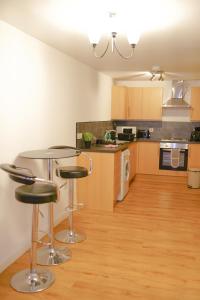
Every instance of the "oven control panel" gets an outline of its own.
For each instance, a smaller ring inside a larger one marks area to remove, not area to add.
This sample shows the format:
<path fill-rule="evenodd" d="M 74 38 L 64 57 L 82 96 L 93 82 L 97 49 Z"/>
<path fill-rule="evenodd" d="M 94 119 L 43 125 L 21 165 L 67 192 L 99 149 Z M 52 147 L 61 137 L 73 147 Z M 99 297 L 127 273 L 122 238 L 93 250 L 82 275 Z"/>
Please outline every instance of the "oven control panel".
<path fill-rule="evenodd" d="M 167 142 L 169 143 L 165 142 L 161 142 L 160 144 L 160 148 L 165 149 L 188 149 L 188 144 L 186 143 L 173 143 L 169 142 L 171 143 Z"/>

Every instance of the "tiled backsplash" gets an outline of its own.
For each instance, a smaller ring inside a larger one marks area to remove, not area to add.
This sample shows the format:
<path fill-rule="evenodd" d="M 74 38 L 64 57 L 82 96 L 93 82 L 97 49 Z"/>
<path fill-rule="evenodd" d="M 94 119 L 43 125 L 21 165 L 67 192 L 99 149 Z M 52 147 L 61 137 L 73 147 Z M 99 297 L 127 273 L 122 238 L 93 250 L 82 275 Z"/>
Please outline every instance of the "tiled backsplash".
<path fill-rule="evenodd" d="M 97 139 L 103 137 L 106 130 L 114 129 L 113 128 L 113 122 L 111 121 L 98 121 L 94 122 L 77 122 L 76 125 L 76 135 L 77 137 L 77 133 L 82 133 L 88 131 L 92 133 Z M 83 143 L 82 139 L 76 139 L 76 145 L 81 148 L 83 147 Z"/>
<path fill-rule="evenodd" d="M 116 128 L 116 126 L 136 126 L 137 129 L 146 129 L 153 128 L 153 132 L 151 134 L 151 138 L 159 139 L 164 138 L 178 138 L 189 139 L 192 131 L 194 127 L 200 127 L 200 122 L 173 122 L 151 121 L 99 121 L 95 122 L 76 122 L 76 133 L 82 133 L 86 131 L 92 132 L 96 138 L 103 138 L 105 131 L 111 129 Z M 83 147 L 83 143 L 81 139 L 77 139 L 76 142 L 77 147 Z"/>
<path fill-rule="evenodd" d="M 114 127 L 119 126 L 136 126 L 137 129 L 146 129 L 153 128 L 153 132 L 151 133 L 151 137 L 154 138 L 180 138 L 189 139 L 190 137 L 191 131 L 192 131 L 194 127 L 200 127 L 200 122 L 172 122 L 152 121 L 115 121 L 117 122 L 113 122 Z"/>

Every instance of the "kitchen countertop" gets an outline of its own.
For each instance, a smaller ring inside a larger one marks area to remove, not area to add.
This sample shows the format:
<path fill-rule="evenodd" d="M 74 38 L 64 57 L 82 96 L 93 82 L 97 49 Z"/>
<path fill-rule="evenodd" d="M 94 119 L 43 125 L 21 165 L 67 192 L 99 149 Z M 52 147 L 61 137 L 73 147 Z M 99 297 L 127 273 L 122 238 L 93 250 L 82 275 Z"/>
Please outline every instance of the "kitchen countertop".
<path fill-rule="evenodd" d="M 93 152 L 110 153 L 115 153 L 119 151 L 122 151 L 128 148 L 129 142 L 126 143 L 117 145 L 116 146 L 116 147 L 109 146 L 111 147 L 104 145 L 93 145 L 89 148 L 82 148 L 81 151 L 86 152 Z"/>
<path fill-rule="evenodd" d="M 179 143 L 196 144 L 200 144 L 200 141 L 194 141 L 178 140 L 180 141 L 174 140 L 164 140 L 157 138 L 147 138 L 149 139 L 143 138 L 138 138 L 140 139 L 136 139 L 130 142 L 126 142 L 123 144 L 119 144 L 113 147 L 114 146 L 102 145 L 104 144 L 97 145 L 95 144 L 90 147 L 92 148 L 81 148 L 81 151 L 89 152 L 93 152 L 110 153 L 115 153 L 119 151 L 122 151 L 128 148 L 128 147 L 131 143 L 140 142 L 156 142 L 161 143 L 159 142 L 174 143 Z"/>

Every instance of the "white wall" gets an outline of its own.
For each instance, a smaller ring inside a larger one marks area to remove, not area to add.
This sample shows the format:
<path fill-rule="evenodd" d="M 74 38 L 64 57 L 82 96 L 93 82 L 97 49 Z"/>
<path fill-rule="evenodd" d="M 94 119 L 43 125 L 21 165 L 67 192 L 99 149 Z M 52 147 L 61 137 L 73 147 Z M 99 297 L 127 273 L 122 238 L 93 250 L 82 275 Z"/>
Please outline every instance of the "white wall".
<path fill-rule="evenodd" d="M 17 157 L 20 152 L 27 150 L 46 148 L 52 145 L 61 144 L 75 145 L 75 129 L 76 121 L 106 120 L 110 119 L 111 79 L 103 74 L 99 73 L 85 65 L 80 63 L 73 59 L 5 23 L 0 21 L 0 133 L 1 145 L 0 163 L 10 163 L 14 162 L 19 165 L 32 168 L 38 176 L 46 176 L 46 165 L 43 161 L 23 159 Z M 1 201 L 0 218 L 0 271 L 14 260 L 27 249 L 30 245 L 31 206 L 20 203 L 14 199 L 14 191 L 17 184 L 11 181 L 5 173 L 0 170 L 0 197 Z M 55 221 L 57 222 L 63 218 L 63 210 L 65 200 L 61 200 L 55 209 Z M 41 224 L 47 229 L 47 219 Z M 45 214 L 47 209 L 43 207 Z"/>
<path fill-rule="evenodd" d="M 120 81 L 116 84 L 131 87 L 162 87 L 163 89 L 163 103 L 164 103 L 169 99 L 171 98 L 172 85 L 172 81 L 168 80 L 164 80 L 166 81 Z M 189 122 L 190 120 L 190 111 L 189 109 L 181 108 L 164 108 L 163 110 L 162 117 L 162 121 L 168 121 L 185 122 Z M 200 80 L 194 80 L 192 81 L 185 81 L 185 85 L 187 86 L 187 92 L 185 96 L 185 98 L 186 102 L 190 103 L 191 89 L 192 86 L 200 86 Z"/>

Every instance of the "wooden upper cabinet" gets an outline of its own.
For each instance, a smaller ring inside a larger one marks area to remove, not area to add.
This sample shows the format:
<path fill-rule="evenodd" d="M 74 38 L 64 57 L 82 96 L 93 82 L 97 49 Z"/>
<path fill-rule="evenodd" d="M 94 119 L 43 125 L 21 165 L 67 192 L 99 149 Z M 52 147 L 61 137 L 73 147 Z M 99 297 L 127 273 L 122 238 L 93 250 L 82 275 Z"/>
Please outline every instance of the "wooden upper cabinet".
<path fill-rule="evenodd" d="M 199 121 L 200 119 L 200 87 L 192 87 L 191 90 L 191 107 L 192 105 L 191 114 L 191 120 L 194 121 Z"/>
<path fill-rule="evenodd" d="M 127 96 L 128 110 L 128 114 L 127 118 L 129 119 L 136 120 L 161 120 L 162 116 L 162 98 L 163 94 L 162 92 L 162 88 L 152 87 L 145 87 L 137 88 L 139 87 L 136 87 L 132 88 L 127 88 Z"/>
<path fill-rule="evenodd" d="M 161 120 L 162 116 L 162 88 L 150 87 L 136 87 L 130 88 L 132 87 L 113 86 L 112 91 L 112 109 L 111 115 L 112 119 L 119 119 L 142 120 Z"/>
<path fill-rule="evenodd" d="M 143 88 L 142 91 L 142 119 L 147 120 L 161 120 L 162 116 L 162 96 L 163 96 L 162 92 L 162 88 L 152 87 L 154 88 L 151 87 L 147 88 Z"/>
<path fill-rule="evenodd" d="M 112 95 L 111 118 L 114 119 L 126 119 L 127 117 L 127 88 L 122 86 L 113 86 L 112 89 Z"/>
<path fill-rule="evenodd" d="M 191 144 L 189 145 L 188 156 L 188 168 L 200 168 L 200 145 L 198 144 Z"/>
<path fill-rule="evenodd" d="M 127 90 L 128 108 L 128 114 L 127 118 L 130 119 L 141 119 L 142 117 L 142 88 L 128 88 Z"/>

